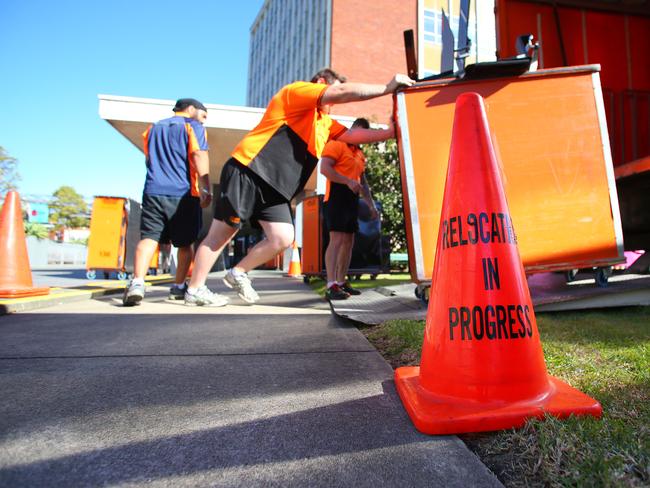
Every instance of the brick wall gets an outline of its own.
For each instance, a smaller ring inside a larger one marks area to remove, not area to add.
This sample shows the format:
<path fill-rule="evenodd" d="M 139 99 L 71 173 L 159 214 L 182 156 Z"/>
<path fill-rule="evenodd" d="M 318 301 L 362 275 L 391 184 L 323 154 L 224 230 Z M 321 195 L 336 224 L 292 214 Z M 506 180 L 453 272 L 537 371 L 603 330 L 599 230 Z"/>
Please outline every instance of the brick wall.
<path fill-rule="evenodd" d="M 332 26 L 331 67 L 347 77 L 349 81 L 386 84 L 395 73 L 407 73 L 403 39 L 403 31 L 409 29 L 417 30 L 417 0 L 332 0 Z M 332 113 L 341 115 L 364 116 L 374 121 L 383 123 L 387 122 L 392 112 L 392 97 L 386 96 L 372 100 L 333 106 Z"/>

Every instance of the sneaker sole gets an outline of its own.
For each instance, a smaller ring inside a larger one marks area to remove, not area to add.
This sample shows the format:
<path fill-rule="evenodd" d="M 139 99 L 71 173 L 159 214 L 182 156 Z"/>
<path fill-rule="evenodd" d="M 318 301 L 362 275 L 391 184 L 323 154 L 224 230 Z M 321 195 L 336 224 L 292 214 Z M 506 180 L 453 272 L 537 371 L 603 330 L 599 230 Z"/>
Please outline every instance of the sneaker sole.
<path fill-rule="evenodd" d="M 200 303 L 184 302 L 184 305 L 188 306 L 197 307 L 221 307 L 225 306 L 229 304 L 229 302 L 224 303 L 222 304 L 218 304 L 214 303 L 208 304 Z"/>
<path fill-rule="evenodd" d="M 126 306 L 134 306 L 139 305 L 143 298 L 142 296 L 139 296 L 135 295 L 137 296 L 132 296 L 128 297 L 124 300 L 123 301 L 123 305 Z"/>

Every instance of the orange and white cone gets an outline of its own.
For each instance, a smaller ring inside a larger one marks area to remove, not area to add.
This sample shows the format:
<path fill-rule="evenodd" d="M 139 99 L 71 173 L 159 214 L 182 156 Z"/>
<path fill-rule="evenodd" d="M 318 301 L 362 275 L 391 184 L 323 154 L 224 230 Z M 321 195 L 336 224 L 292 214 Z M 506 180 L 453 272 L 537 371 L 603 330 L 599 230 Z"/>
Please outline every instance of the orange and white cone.
<path fill-rule="evenodd" d="M 292 250 L 291 259 L 287 276 L 291 277 L 295 277 L 297 278 L 302 277 L 301 265 L 299 253 L 297 244 L 295 240 L 292 245 Z"/>
<path fill-rule="evenodd" d="M 492 143 L 483 100 L 477 93 L 464 93 L 457 97 L 448 171 L 443 201 L 439 234 L 420 367 L 399 367 L 395 372 L 396 387 L 404 405 L 417 429 L 428 434 L 440 435 L 497 430 L 522 426 L 527 419 L 548 414 L 561 418 L 577 415 L 601 416 L 602 408 L 599 402 L 547 373 L 537 325 L 495 152 Z"/>
<path fill-rule="evenodd" d="M 16 191 L 9 191 L 6 195 L 4 204 L 0 213 L 0 298 L 19 298 L 45 295 L 49 294 L 49 287 L 34 287 L 28 254 L 22 216 L 22 212 L 19 195 Z"/>

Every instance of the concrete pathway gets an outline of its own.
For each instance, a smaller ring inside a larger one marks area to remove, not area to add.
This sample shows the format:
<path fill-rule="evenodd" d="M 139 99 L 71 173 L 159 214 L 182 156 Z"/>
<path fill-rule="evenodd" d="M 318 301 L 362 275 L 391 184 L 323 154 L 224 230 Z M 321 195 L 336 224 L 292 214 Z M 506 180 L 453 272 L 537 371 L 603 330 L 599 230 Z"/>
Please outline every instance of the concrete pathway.
<path fill-rule="evenodd" d="M 391 368 L 356 328 L 332 315 L 327 304 L 301 282 L 270 273 L 257 273 L 255 283 L 264 305 L 245 306 L 233 295 L 233 304 L 222 309 L 190 308 L 165 301 L 167 287 L 152 287 L 141 307 L 123 309 L 118 296 L 68 304 L 0 317 L 0 486 L 301 486 L 438 486 L 451 487 L 501 485 L 458 438 L 421 436 L 412 426 L 394 390 Z M 211 281 L 214 290 L 226 291 L 220 280 Z"/>

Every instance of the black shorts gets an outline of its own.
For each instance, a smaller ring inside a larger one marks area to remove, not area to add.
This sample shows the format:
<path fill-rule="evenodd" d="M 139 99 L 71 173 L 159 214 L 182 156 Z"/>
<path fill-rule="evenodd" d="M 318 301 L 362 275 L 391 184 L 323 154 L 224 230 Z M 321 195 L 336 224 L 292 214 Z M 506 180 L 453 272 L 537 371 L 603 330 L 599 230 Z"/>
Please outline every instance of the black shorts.
<path fill-rule="evenodd" d="M 260 221 L 276 222 L 293 224 L 293 219 L 289 202 L 259 176 L 233 158 L 226 162 L 223 168 L 220 179 L 220 197 L 215 201 L 214 218 L 222 221 L 235 228 L 241 227 L 243 221 L 251 221 L 255 226 Z"/>
<path fill-rule="evenodd" d="M 335 183 L 330 183 L 330 191 L 328 201 L 324 203 L 324 213 L 328 231 L 332 231 L 350 233 L 355 233 L 358 229 L 358 217 L 359 199 L 358 195 L 351 191 L 347 185 Z"/>
<path fill-rule="evenodd" d="M 140 226 L 142 239 L 149 238 L 163 244 L 171 242 L 175 247 L 185 247 L 196 241 L 202 225 L 202 214 L 199 198 L 188 195 L 181 197 L 154 195 L 143 194 L 141 222 Z"/>

